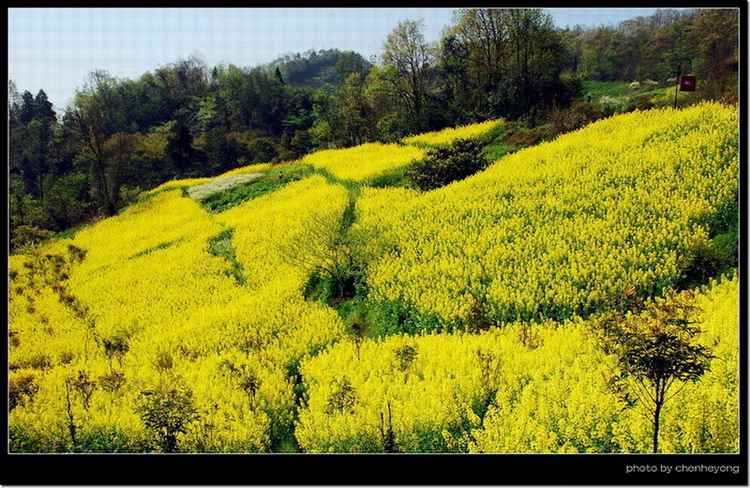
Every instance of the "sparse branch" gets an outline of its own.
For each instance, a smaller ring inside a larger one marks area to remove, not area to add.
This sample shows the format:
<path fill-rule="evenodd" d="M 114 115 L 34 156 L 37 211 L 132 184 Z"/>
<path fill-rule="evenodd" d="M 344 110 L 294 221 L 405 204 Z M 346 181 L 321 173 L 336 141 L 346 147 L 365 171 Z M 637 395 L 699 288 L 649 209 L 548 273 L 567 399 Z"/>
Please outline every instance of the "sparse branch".
<path fill-rule="evenodd" d="M 694 338 L 700 331 L 689 318 L 695 316 L 699 310 L 694 304 L 694 294 L 686 292 L 678 295 L 668 293 L 664 300 L 652 302 L 640 315 L 626 318 L 621 317 L 616 322 L 606 321 L 601 323 L 605 345 L 614 344 L 623 374 L 632 392 L 641 402 L 648 413 L 647 417 L 653 426 L 653 452 L 658 452 L 658 445 L 661 413 L 664 405 L 681 391 L 689 381 L 697 381 L 708 368 L 712 357 L 707 348 L 694 342 Z M 678 381 L 681 386 L 675 391 L 671 391 Z"/>

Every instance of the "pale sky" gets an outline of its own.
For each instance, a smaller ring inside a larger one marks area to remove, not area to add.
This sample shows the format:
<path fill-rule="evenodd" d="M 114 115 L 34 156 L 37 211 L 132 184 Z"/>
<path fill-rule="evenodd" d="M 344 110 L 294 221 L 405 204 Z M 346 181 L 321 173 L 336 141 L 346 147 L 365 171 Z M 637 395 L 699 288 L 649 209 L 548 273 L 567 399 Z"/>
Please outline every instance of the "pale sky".
<path fill-rule="evenodd" d="M 9 44 L 9 77 L 16 82 L 19 93 L 27 90 L 35 94 L 43 88 L 58 112 L 63 110 L 92 69 L 102 69 L 119 78 L 136 78 L 161 66 L 198 52 L 210 67 L 223 62 L 245 67 L 266 63 L 283 54 L 333 48 L 356 51 L 367 58 L 379 55 L 386 36 L 402 19 L 424 19 L 427 41 L 437 41 L 443 28 L 451 22 L 453 8 L 387 8 L 229 9 L 187 8 L 168 9 L 118 8 L 99 9 L 81 8 L 11 8 L 9 12 L 8 38 Z M 614 24 L 625 19 L 652 14 L 657 9 L 549 9 L 557 26 Z"/>

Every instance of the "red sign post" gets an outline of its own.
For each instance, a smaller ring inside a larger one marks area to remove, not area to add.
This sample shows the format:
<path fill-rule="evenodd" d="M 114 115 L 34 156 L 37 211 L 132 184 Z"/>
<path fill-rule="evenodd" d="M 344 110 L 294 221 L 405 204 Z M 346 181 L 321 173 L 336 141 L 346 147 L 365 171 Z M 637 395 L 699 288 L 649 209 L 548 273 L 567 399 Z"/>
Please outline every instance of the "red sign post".
<path fill-rule="evenodd" d="M 688 75 L 681 75 L 681 64 L 678 63 L 677 72 L 678 79 L 675 88 L 674 108 L 677 108 L 678 95 L 678 91 L 694 92 L 696 88 L 696 77 Z"/>
<path fill-rule="evenodd" d="M 680 76 L 679 81 L 679 90 L 685 92 L 694 92 L 696 88 L 696 76 Z"/>

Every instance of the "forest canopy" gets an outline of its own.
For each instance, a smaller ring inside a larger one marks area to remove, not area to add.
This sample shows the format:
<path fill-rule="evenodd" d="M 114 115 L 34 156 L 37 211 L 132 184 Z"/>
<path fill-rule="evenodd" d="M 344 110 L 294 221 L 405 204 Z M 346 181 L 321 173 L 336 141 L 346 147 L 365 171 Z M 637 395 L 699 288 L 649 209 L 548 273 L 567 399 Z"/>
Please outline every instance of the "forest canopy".
<path fill-rule="evenodd" d="M 699 86 L 689 103 L 710 99 L 731 103 L 737 102 L 738 16 L 734 9 L 660 10 L 650 16 L 626 20 L 615 26 L 556 28 L 549 13 L 541 9 L 459 9 L 437 42 L 427 42 L 421 20 L 404 20 L 384 39 L 380 58 L 367 60 L 358 53 L 333 49 L 284 55 L 266 65 L 245 68 L 230 64 L 210 66 L 197 54 L 159 67 L 135 79 L 121 79 L 94 68 L 67 107 L 56 107 L 44 91 L 21 93 L 11 79 L 9 83 L 9 168 L 10 232 L 12 247 L 119 211 L 137 199 L 138 194 L 172 179 L 214 176 L 244 165 L 292 161 L 316 150 L 349 147 L 369 142 L 393 143 L 413 134 L 501 118 L 550 137 L 615 113 L 671 104 L 671 91 L 678 74 L 696 74 Z"/>

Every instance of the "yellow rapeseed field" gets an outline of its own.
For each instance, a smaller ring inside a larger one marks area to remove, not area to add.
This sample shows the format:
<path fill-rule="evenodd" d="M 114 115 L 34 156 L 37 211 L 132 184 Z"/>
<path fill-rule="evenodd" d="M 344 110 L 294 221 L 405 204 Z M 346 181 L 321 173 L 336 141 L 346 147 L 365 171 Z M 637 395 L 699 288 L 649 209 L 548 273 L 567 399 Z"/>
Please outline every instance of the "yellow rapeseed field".
<path fill-rule="evenodd" d="M 271 255 L 273 248 L 305 228 L 311 212 L 341 214 L 347 201 L 345 189 L 327 184 L 320 176 L 288 185 L 280 192 L 262 197 L 214 217 L 177 192 L 162 193 L 101 224 L 82 231 L 74 240 L 54 244 L 32 256 L 15 256 L 10 265 L 20 291 L 10 294 L 11 332 L 15 342 L 11 355 L 11 381 L 29 384 L 35 400 L 22 394 L 11 414 L 11 425 L 41 451 L 92 449 L 96 438 L 108 445 L 107 449 L 140 450 L 155 442 L 134 409 L 148 391 L 190 391 L 199 419 L 178 435 L 182 451 L 262 451 L 270 449 L 269 430 L 290 423 L 294 400 L 285 369 L 306 353 L 336 339 L 343 331 L 336 313 L 322 304 L 304 301 L 300 295 L 301 278 Z M 232 225 L 237 255 L 248 283 L 240 286 L 228 272 L 228 262 L 209 253 L 208 239 Z M 87 252 L 81 263 L 69 256 L 66 244 Z M 56 262 L 62 262 L 63 279 L 51 272 Z M 70 424 L 75 425 L 76 441 L 70 435 Z M 23 265 L 29 262 L 38 264 L 31 268 Z"/>
<path fill-rule="evenodd" d="M 358 226 L 377 228 L 388 251 L 369 268 L 368 284 L 375 299 L 406 302 L 426 314 L 435 314 L 447 324 L 466 317 L 474 301 L 487 302 L 489 316 L 497 322 L 549 318 L 562 319 L 611 307 L 627 287 L 635 287 L 642 296 L 658 295 L 664 287 L 674 285 L 696 250 L 707 245 L 707 219 L 736 197 L 738 185 L 737 110 L 710 103 L 680 111 L 660 110 L 632 113 L 598 122 L 576 132 L 502 158 L 483 173 L 424 194 L 396 189 L 366 189 L 357 204 L 361 216 Z"/>
<path fill-rule="evenodd" d="M 370 189 L 365 182 L 424 156 L 424 150 L 414 146 L 375 144 L 315 153 L 294 164 L 310 164 L 318 173 L 218 213 L 208 211 L 180 190 L 212 179 L 169 181 L 118 215 L 81 230 L 72 239 L 55 239 L 9 258 L 9 309 L 10 443 L 12 451 L 35 452 L 371 452 L 648 452 L 651 425 L 611 387 L 618 370 L 615 356 L 601 347 L 597 331 L 604 313 L 618 306 L 626 289 L 648 300 L 675 286 L 710 239 L 710 222 L 736 199 L 738 162 L 737 110 L 712 103 L 686 109 L 636 112 L 601 121 L 576 132 L 502 158 L 482 173 L 427 193 L 403 188 Z M 696 292 L 698 339 L 715 356 L 701 380 L 688 384 L 664 407 L 661 452 L 736 452 L 738 448 L 738 278 L 716 280 Z M 316 227 L 322 225 L 368 237 L 364 279 L 367 305 L 389 307 L 389 337 L 353 336 L 351 319 L 322 301 L 305 298 L 312 267 L 328 265 L 325 250 L 339 242 Z M 432 145 L 489 130 L 498 120 L 483 125 L 423 136 Z M 297 245 L 319 260 L 300 267 L 285 254 Z M 268 171 L 266 165 L 254 165 L 221 176 Z M 423 321 L 403 332 L 407 315 Z M 484 324 L 479 331 L 464 327 L 477 319 Z"/>
<path fill-rule="evenodd" d="M 302 364 L 302 372 L 307 384 L 307 407 L 300 412 L 297 437 L 303 449 L 312 452 L 338 452 L 383 451 L 383 435 L 391 427 L 397 447 L 406 452 L 498 452 L 521 453 L 592 452 L 649 452 L 650 424 L 634 409 L 623 409 L 623 402 L 608 388 L 608 381 L 616 374 L 615 359 L 599 349 L 590 322 L 577 319 L 565 323 L 515 324 L 480 334 L 430 334 L 418 336 L 398 335 L 362 344 L 359 351 L 353 341 L 342 342 Z M 715 345 L 712 370 L 697 384 L 689 384 L 668 404 L 663 421 L 662 452 L 738 452 L 738 283 L 736 278 L 715 284 L 698 298 L 702 312 L 695 320 L 702 330 L 701 343 Z"/>
<path fill-rule="evenodd" d="M 327 171 L 336 177 L 344 180 L 363 181 L 407 165 L 416 160 L 423 158 L 426 153 L 423 149 L 412 146 L 403 146 L 395 144 L 370 143 L 350 148 L 319 151 L 306 156 L 299 162 Z"/>
<path fill-rule="evenodd" d="M 434 146 L 449 144 L 458 139 L 472 139 L 480 136 L 500 125 L 503 121 L 499 119 L 452 128 L 448 128 L 438 131 L 426 133 L 404 138 L 403 142 L 407 144 L 421 144 Z"/>
<path fill-rule="evenodd" d="M 232 176 L 236 175 L 245 174 L 262 173 L 267 171 L 273 166 L 269 163 L 261 163 L 257 164 L 249 165 L 234 169 L 226 172 L 220 175 L 215 178 L 216 179 L 228 176 Z"/>

